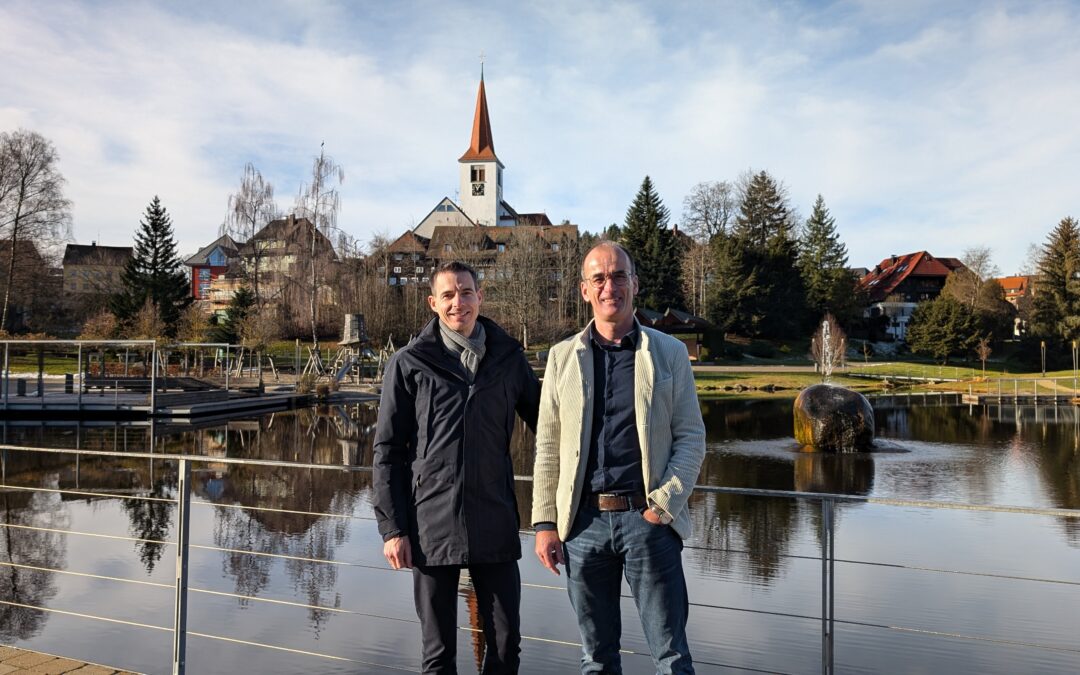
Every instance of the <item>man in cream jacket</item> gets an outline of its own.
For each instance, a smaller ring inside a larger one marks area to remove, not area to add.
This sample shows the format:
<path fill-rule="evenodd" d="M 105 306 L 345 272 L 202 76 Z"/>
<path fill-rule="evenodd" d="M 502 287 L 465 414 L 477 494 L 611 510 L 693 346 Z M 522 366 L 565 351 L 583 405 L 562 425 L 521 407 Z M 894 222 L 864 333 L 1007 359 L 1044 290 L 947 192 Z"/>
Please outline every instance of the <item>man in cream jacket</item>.
<path fill-rule="evenodd" d="M 705 433 L 687 350 L 679 340 L 637 324 L 633 302 L 639 285 L 630 256 L 620 245 L 604 240 L 587 254 L 582 267 L 581 293 L 592 308 L 594 319 L 584 331 L 552 347 L 544 376 L 536 438 L 532 518 L 536 530 L 535 551 L 542 564 L 557 575 L 560 563 L 566 567 L 568 592 L 579 623 L 583 648 L 582 673 L 620 673 L 620 587 L 623 574 L 630 587 L 658 673 L 694 673 L 686 636 L 688 600 L 681 559 L 683 540 L 692 533 L 687 504 L 705 454 Z"/>

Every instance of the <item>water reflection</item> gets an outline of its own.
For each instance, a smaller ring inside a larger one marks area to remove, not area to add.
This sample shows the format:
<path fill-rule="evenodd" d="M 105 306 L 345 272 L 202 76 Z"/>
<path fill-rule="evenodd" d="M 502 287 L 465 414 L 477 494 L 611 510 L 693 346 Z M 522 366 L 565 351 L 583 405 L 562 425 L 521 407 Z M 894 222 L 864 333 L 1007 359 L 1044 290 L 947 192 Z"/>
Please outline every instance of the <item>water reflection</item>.
<path fill-rule="evenodd" d="M 825 454 L 801 452 L 792 437 L 790 401 L 703 401 L 709 447 L 699 481 L 709 485 L 1080 509 L 1080 417 L 1073 408 L 914 406 L 875 402 L 880 452 Z M 370 480 L 366 473 L 283 467 L 249 467 L 212 461 L 196 465 L 192 480 L 195 498 L 214 505 L 192 511 L 202 515 L 201 541 L 227 550 L 201 558 L 202 586 L 257 598 L 287 600 L 312 606 L 280 618 L 265 606 L 236 618 L 256 603 L 242 599 L 220 599 L 198 620 L 205 631 L 249 639 L 302 634 L 326 644 L 296 643 L 304 649 L 357 656 L 355 620 L 317 607 L 362 609 L 373 614 L 409 617 L 407 576 L 382 571 L 369 508 Z M 815 501 L 698 493 L 690 501 L 696 536 L 687 549 L 693 596 L 698 603 L 812 614 L 821 602 L 816 598 L 821 506 Z M 200 425 L 5 426 L 7 440 L 34 445 L 198 454 L 213 458 L 270 459 L 332 465 L 370 465 L 375 406 L 357 405 L 282 412 L 253 419 Z M 1022 522 L 1000 543 L 970 539 L 967 516 L 944 515 L 941 527 L 902 510 L 845 503 L 838 508 L 838 541 L 852 559 L 917 562 L 947 568 L 977 568 L 1009 574 L 1039 576 L 1026 566 L 1067 546 L 1080 549 L 1080 524 L 1073 518 Z M 7 483 L 173 498 L 177 466 L 165 460 L 10 453 L 2 466 Z M 954 625 L 926 625 L 944 613 L 923 611 L 935 601 L 923 578 L 878 577 L 845 567 L 839 603 L 850 617 L 872 623 L 954 631 Z M 731 616 L 694 608 L 703 659 L 765 669 L 805 673 L 806 661 L 787 661 L 764 644 L 743 662 L 733 656 L 742 644 L 792 637 L 772 624 L 732 625 Z M 3 496 L 4 522 L 66 528 L 73 515 L 101 509 L 111 500 L 8 491 Z M 69 541 L 62 535 L 4 528 L 0 560 L 65 568 Z M 144 540 L 172 539 L 175 507 L 164 502 L 125 500 L 115 505 L 121 531 Z M 0 599 L 48 606 L 70 581 L 56 575 L 0 566 Z M 1031 588 L 1009 589 L 968 589 L 981 605 L 964 631 L 1002 637 L 980 617 L 1002 615 L 1013 604 L 1030 602 Z M 46 613 L 0 605 L 0 639 L 21 642 L 48 631 Z M 400 657 L 414 649 L 415 625 L 372 622 L 364 635 L 388 635 L 372 647 Z M 460 594 L 472 634 L 465 638 L 479 670 L 483 658 L 482 619 L 470 584 L 462 583 Z M 130 565 L 168 583 L 165 547 L 138 541 Z M 532 464 L 532 436 L 520 425 L 511 451 L 516 474 L 529 475 Z M 79 569 L 95 573 L 119 563 L 105 553 L 79 560 Z M 531 482 L 517 482 L 520 522 L 530 520 Z M 959 564 L 950 558 L 953 541 L 964 538 L 974 552 Z M 370 561 L 375 570 L 324 564 L 318 560 Z M 1025 551 L 1002 551 L 992 546 L 1009 547 L 1008 536 L 1025 536 Z M 872 672 L 873 656 L 851 662 L 851 670 Z M 567 662 L 532 664 L 533 672 L 559 671 Z M 257 667 L 241 658 L 231 662 L 234 670 Z M 290 672 L 283 666 L 258 672 Z M 930 651 L 927 663 L 942 654 Z"/>
<path fill-rule="evenodd" d="M 22 527 L 4 527 L 0 541 L 0 559 L 9 564 L 0 567 L 0 598 L 13 603 L 32 606 L 46 606 L 57 593 L 56 576 L 46 571 L 14 566 L 25 565 L 46 568 L 66 568 L 66 548 L 63 536 L 55 532 L 25 529 L 29 526 L 62 529 L 68 526 L 67 512 L 61 507 L 59 494 L 4 491 L 0 496 L 4 524 Z M 0 604 L 0 643 L 8 644 L 29 639 L 42 631 L 48 615 L 44 611 L 8 604 Z"/>

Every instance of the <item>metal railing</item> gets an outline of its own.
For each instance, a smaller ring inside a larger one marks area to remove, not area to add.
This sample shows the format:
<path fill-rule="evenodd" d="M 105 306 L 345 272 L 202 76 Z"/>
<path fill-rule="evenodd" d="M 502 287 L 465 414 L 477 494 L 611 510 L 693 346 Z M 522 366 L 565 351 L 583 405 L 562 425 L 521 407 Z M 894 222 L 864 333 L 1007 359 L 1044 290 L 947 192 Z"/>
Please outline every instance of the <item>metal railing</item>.
<path fill-rule="evenodd" d="M 173 633 L 171 673 L 185 674 L 187 666 L 187 637 L 192 636 L 364 666 L 410 672 L 406 667 L 192 631 L 187 626 L 189 596 L 194 593 L 212 595 L 415 624 L 416 620 L 311 604 L 196 588 L 189 586 L 189 552 L 194 549 L 332 565 L 390 570 L 385 566 L 190 543 L 191 508 L 202 506 L 358 520 L 374 519 L 350 514 L 316 512 L 192 500 L 191 466 L 200 463 L 370 473 L 369 467 L 142 452 L 125 452 L 0 445 L 0 490 L 59 493 L 67 496 L 142 500 L 176 504 L 178 518 L 174 542 L 2 522 L 0 528 L 51 532 L 71 536 L 85 536 L 175 546 L 175 582 L 168 584 L 2 561 L 0 566 L 17 567 L 50 573 L 173 589 L 174 611 L 172 626 L 163 626 L 4 600 L 0 603 L 34 610 Z M 1033 515 L 1072 519 L 1080 518 L 1080 510 L 1010 506 L 993 506 L 922 500 L 895 499 L 852 495 L 698 485 L 695 492 L 769 499 L 794 499 L 821 503 L 820 556 L 821 573 L 820 616 L 780 612 L 764 613 L 819 622 L 820 630 L 820 671 L 826 675 L 834 673 L 836 624 L 932 634 L 943 638 L 1004 643 L 1080 654 L 1080 648 L 1005 640 L 954 633 L 838 619 L 835 612 L 835 515 L 837 504 L 856 503 L 908 508 Z M 12 485 L 7 484 L 8 452 L 19 452 L 130 459 L 147 459 L 177 463 L 177 498 L 119 494 L 107 491 Z M 891 567 L 934 572 L 1080 586 L 1079 580 L 1047 579 L 887 563 Z M 727 607 L 691 601 L 692 606 L 760 614 L 761 610 L 745 607 Z M 523 636 L 523 639 L 581 647 L 578 643 L 537 636 Z M 754 669 L 695 658 L 696 664 Z M 880 562 L 842 560 L 847 564 L 881 566 Z M 539 589 L 562 590 L 560 586 L 524 584 Z M 623 654 L 648 657 L 645 653 L 623 648 Z M 711 551 L 750 553 L 738 550 L 707 548 Z M 517 481 L 532 481 L 530 476 L 516 476 Z M 785 557 L 807 559 L 803 555 L 781 554 Z M 469 632 L 476 628 L 460 627 Z"/>

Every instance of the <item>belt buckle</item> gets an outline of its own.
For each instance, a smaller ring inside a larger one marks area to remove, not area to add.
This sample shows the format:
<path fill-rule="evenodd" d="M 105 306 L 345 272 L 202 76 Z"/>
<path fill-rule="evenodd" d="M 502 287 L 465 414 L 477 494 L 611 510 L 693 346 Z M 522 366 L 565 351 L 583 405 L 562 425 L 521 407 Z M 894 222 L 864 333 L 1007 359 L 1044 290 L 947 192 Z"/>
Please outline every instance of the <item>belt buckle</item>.
<path fill-rule="evenodd" d="M 630 499 L 624 495 L 602 493 L 597 495 L 597 501 L 599 510 L 604 511 L 625 511 L 630 510 Z M 617 503 L 617 506 L 611 502 Z"/>

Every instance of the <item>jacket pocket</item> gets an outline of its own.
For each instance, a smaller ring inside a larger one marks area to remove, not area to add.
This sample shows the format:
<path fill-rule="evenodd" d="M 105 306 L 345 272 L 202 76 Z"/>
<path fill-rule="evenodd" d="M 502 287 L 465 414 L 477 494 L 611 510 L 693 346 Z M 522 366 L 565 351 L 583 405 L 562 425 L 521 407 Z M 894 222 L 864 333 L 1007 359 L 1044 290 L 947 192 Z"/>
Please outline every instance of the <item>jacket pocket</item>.
<path fill-rule="evenodd" d="M 422 459 L 427 456 L 427 448 L 432 437 L 433 433 L 434 416 L 432 407 L 434 383 L 427 377 L 423 375 L 418 377 L 416 395 L 414 404 L 417 421 L 417 458 Z"/>

